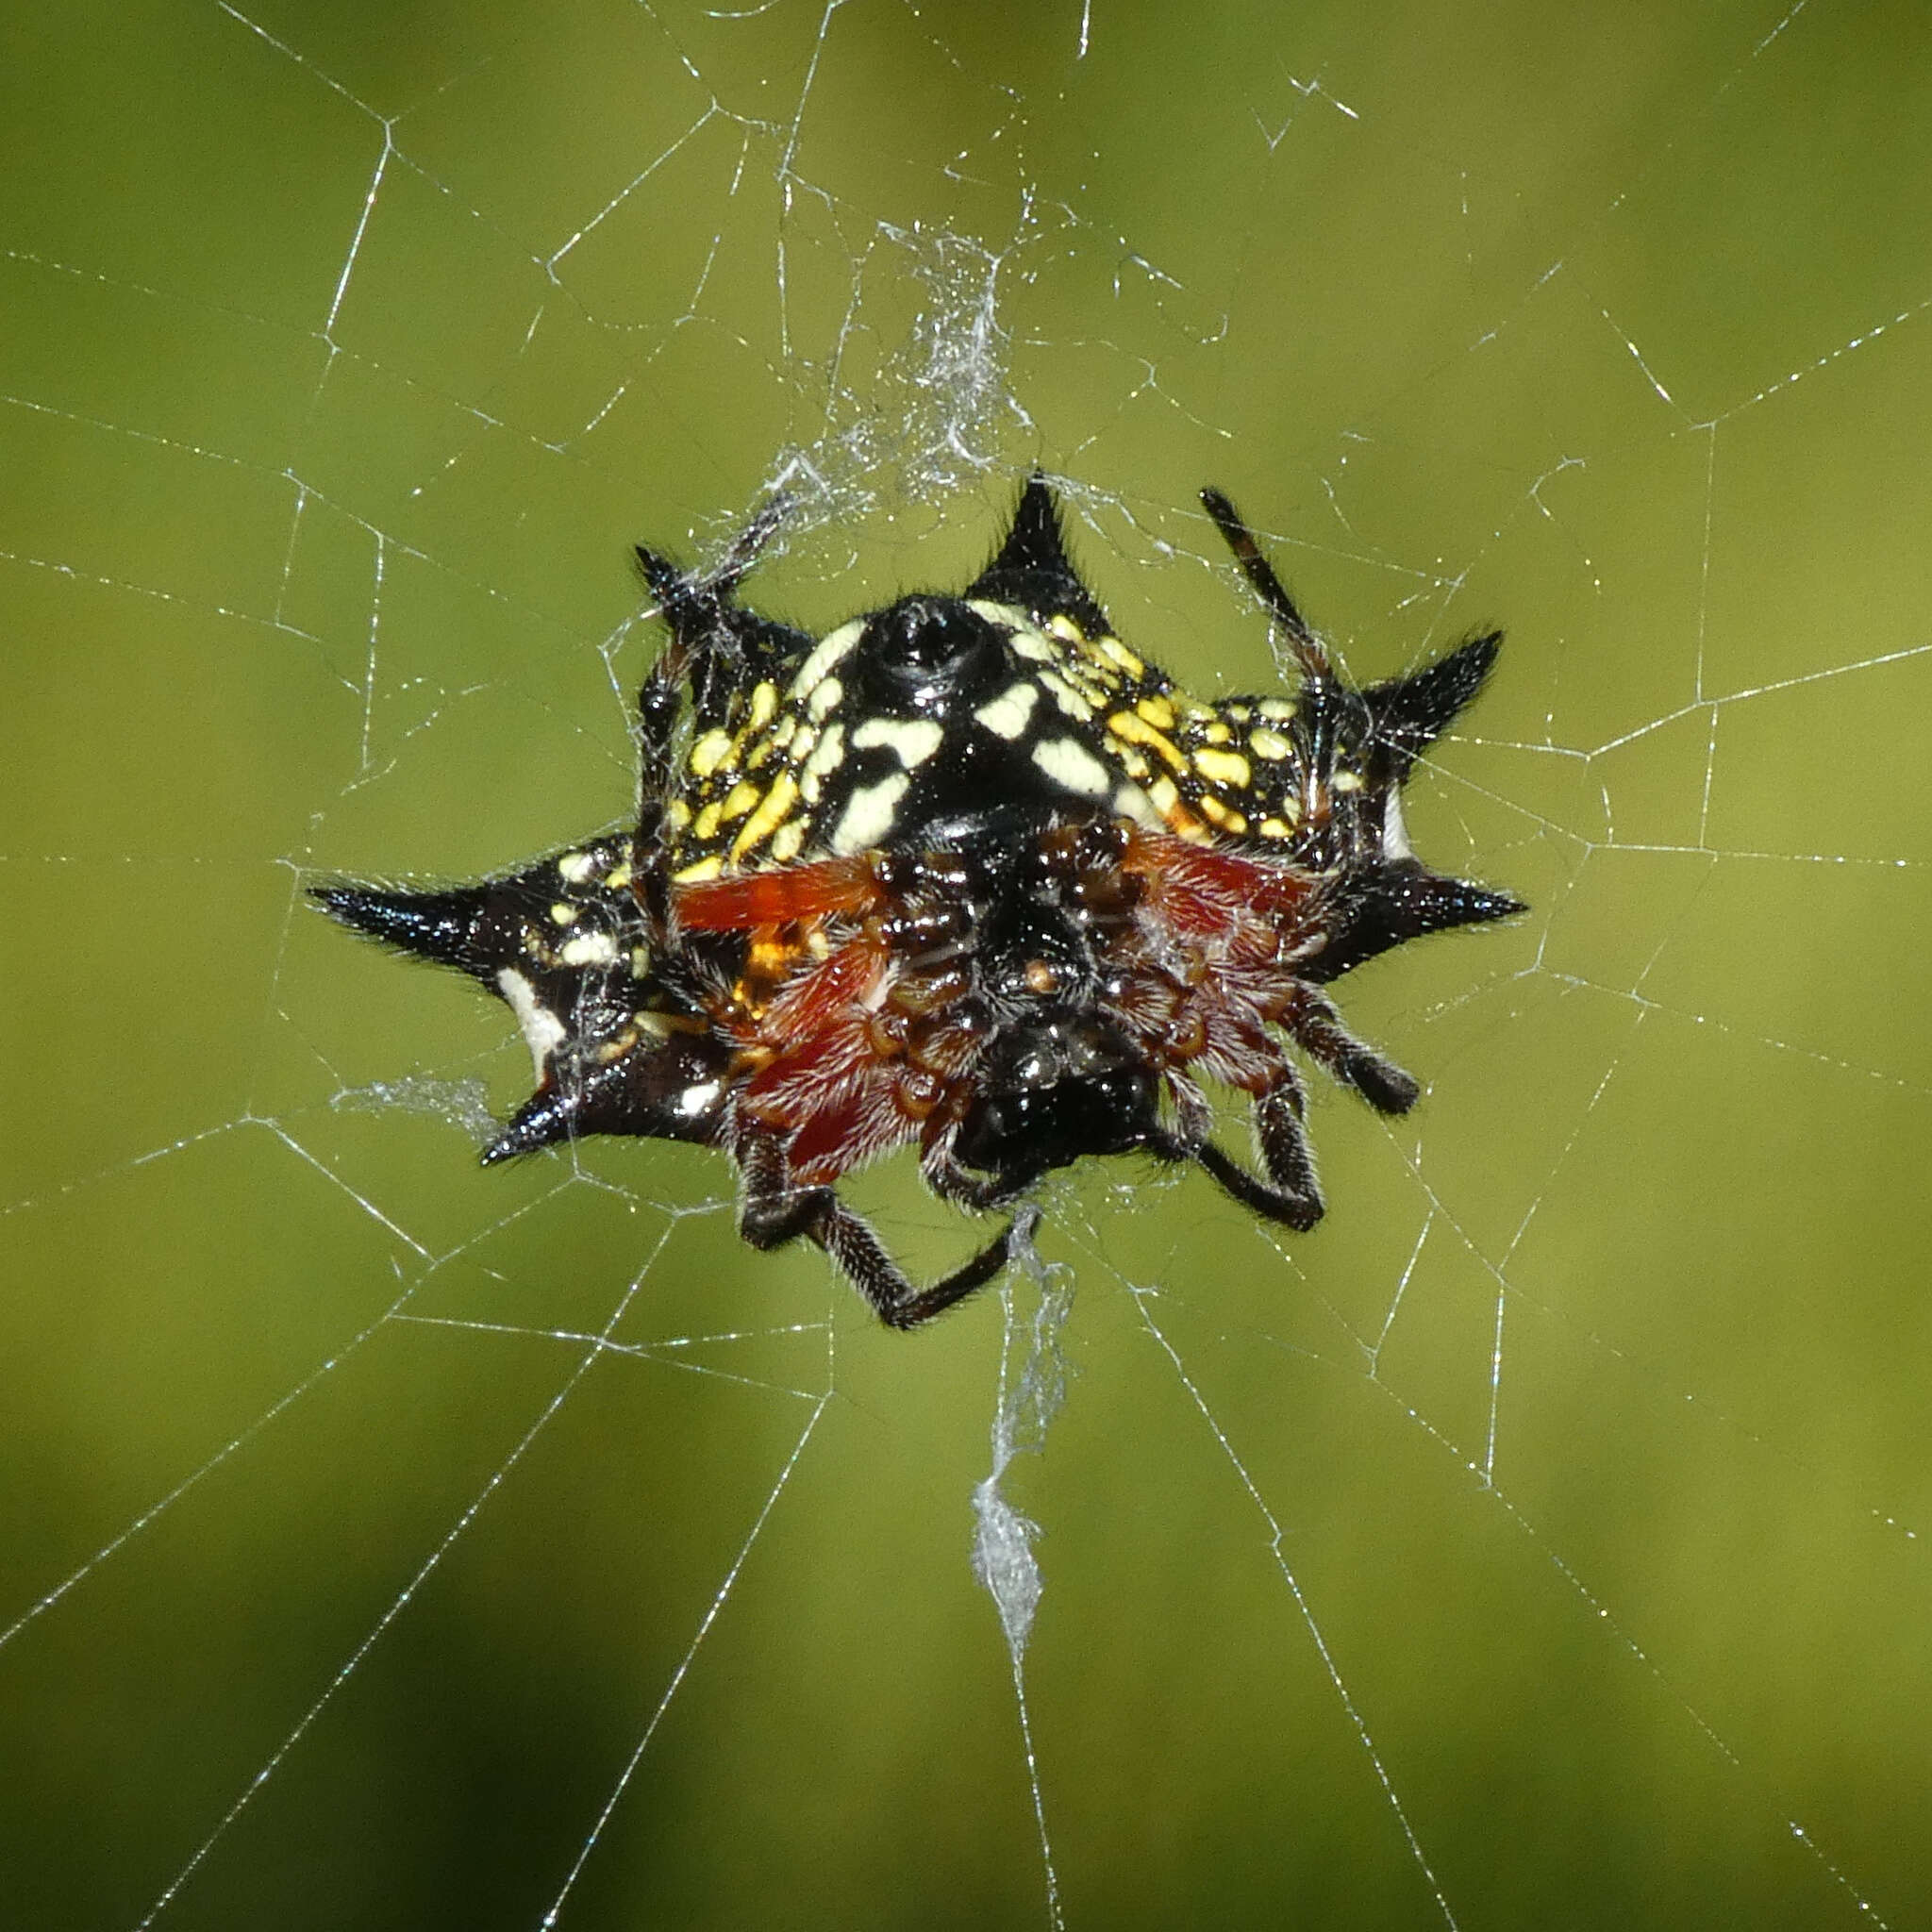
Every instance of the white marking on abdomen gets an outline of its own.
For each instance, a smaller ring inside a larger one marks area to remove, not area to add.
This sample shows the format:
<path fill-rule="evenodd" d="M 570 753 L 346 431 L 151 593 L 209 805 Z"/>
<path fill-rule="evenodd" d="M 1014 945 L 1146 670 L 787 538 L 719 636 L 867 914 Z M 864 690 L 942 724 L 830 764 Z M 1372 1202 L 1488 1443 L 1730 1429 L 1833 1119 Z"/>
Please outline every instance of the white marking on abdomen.
<path fill-rule="evenodd" d="M 830 841 L 836 856 L 849 856 L 876 846 L 891 825 L 899 801 L 910 783 L 909 775 L 902 771 L 868 787 L 858 789 L 851 795 Z"/>
<path fill-rule="evenodd" d="M 1413 854 L 1407 839 L 1398 792 L 1391 786 L 1385 798 L 1382 845 L 1385 858 L 1393 860 L 1410 858 Z"/>
<path fill-rule="evenodd" d="M 568 1038 L 568 1030 L 558 1015 L 539 1001 L 534 987 L 525 975 L 513 967 L 500 967 L 495 980 L 507 1003 L 510 1006 L 533 1057 L 537 1077 L 541 1078 L 549 1054 Z"/>
<path fill-rule="evenodd" d="M 850 652 L 858 641 L 864 627 L 864 620 L 853 620 L 830 632 L 809 653 L 792 680 L 791 695 L 794 701 L 802 701 L 819 684 L 825 675 Z"/>
<path fill-rule="evenodd" d="M 974 712 L 975 719 L 981 725 L 1005 740 L 1013 741 L 1022 735 L 1038 701 L 1039 688 L 1030 681 L 1015 684 Z"/>
<path fill-rule="evenodd" d="M 1111 787 L 1111 777 L 1105 765 L 1078 741 L 1067 737 L 1041 742 L 1033 752 L 1033 761 L 1049 778 L 1068 791 L 1089 797 L 1106 797 Z"/>
<path fill-rule="evenodd" d="M 856 750 L 881 747 L 891 750 L 904 767 L 913 768 L 930 758 L 939 749 L 943 738 L 943 727 L 936 721 L 873 718 L 858 725 L 851 735 L 851 743 Z"/>

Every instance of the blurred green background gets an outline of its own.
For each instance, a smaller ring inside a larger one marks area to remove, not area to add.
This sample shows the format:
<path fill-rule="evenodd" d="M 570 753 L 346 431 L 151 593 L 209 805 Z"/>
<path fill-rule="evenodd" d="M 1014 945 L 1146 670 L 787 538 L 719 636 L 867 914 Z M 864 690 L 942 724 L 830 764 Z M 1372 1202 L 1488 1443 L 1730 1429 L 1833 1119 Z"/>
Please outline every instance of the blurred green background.
<path fill-rule="evenodd" d="M 0 1146 L 0 1921 L 25 1926 L 537 1926 L 588 1927 L 1046 1924 L 1050 1899 L 1007 1650 L 967 1558 L 1004 1346 L 997 1295 L 910 1339 L 877 1332 L 816 1256 L 743 1251 L 717 1159 L 637 1142 L 480 1174 L 475 1121 L 522 1096 L 528 1064 L 502 1009 L 330 930 L 299 898 L 316 875 L 474 876 L 620 818 L 631 794 L 628 697 L 653 649 L 627 546 L 712 551 L 782 473 L 805 500 L 757 581 L 762 605 L 810 625 L 975 568 L 1031 463 L 1081 485 L 1074 540 L 1124 635 L 1204 688 L 1277 680 L 1193 492 L 1226 488 L 1364 679 L 1496 621 L 1511 634 L 1490 695 L 1413 788 L 1418 849 L 1533 902 L 1520 925 L 1403 951 L 1343 987 L 1349 1015 L 1431 1090 L 1394 1131 L 1327 1092 L 1314 1109 L 1332 1213 L 1313 1237 L 1280 1240 L 1195 1180 L 1085 1173 L 1051 1192 L 1043 1253 L 1073 1271 L 1067 1407 L 1007 1487 L 1044 1533 L 1027 1707 L 1059 1908 L 1070 1926 L 1932 1924 L 1928 1369 L 1925 717 L 1932 693 L 1932 30 L 1918 8 L 1309 6 L 769 6 L 244 5 L 21 13 L 0 85 L 0 536 L 6 1102 Z M 902 1253 L 936 1268 L 966 1236 L 894 1166 L 858 1190 Z"/>

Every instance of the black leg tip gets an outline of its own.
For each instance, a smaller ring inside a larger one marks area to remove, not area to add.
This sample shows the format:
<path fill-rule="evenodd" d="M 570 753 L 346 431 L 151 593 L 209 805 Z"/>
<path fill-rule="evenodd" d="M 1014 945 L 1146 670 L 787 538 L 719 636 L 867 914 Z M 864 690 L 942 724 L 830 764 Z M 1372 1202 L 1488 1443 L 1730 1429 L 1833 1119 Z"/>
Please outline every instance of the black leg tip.
<path fill-rule="evenodd" d="M 1377 1111 L 1388 1116 L 1402 1116 L 1413 1108 L 1421 1094 L 1420 1083 L 1406 1072 L 1371 1056 L 1351 1060 L 1344 1070 L 1349 1084 Z"/>

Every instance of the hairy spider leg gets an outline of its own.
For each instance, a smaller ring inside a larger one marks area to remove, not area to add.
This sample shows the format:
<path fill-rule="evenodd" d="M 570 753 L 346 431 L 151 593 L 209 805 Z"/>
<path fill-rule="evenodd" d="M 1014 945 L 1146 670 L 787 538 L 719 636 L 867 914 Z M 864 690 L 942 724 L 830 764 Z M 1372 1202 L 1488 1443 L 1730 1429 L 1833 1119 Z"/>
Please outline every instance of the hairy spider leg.
<path fill-rule="evenodd" d="M 1256 1135 L 1269 1180 L 1260 1179 L 1211 1139 L 1211 1116 L 1205 1097 L 1191 1076 L 1170 1069 L 1167 1085 L 1174 1099 L 1179 1125 L 1150 1149 L 1159 1158 L 1173 1161 L 1193 1160 L 1236 1202 L 1300 1231 L 1308 1231 L 1326 1212 L 1302 1120 L 1303 1097 L 1300 1079 L 1286 1060 L 1278 1060 L 1271 1080 L 1255 1101 Z"/>
<path fill-rule="evenodd" d="M 1255 1130 L 1265 1169 L 1289 1210 L 1281 1217 L 1299 1228 L 1311 1227 L 1325 1210 L 1305 1126 L 1303 1094 L 1298 1075 L 1284 1062 L 1275 1083 L 1256 1101 Z"/>
<path fill-rule="evenodd" d="M 1325 1213 L 1325 1204 L 1310 1181 L 1309 1187 L 1293 1189 L 1264 1182 L 1210 1141 L 1203 1145 L 1195 1158 L 1232 1200 L 1302 1233 L 1311 1229 Z"/>
<path fill-rule="evenodd" d="M 1299 1045 L 1341 1084 L 1349 1087 L 1383 1115 L 1405 1115 L 1415 1104 L 1422 1089 L 1414 1077 L 1373 1050 L 1348 1031 L 1332 1001 L 1311 985 L 1299 984 L 1281 1023 Z"/>
<path fill-rule="evenodd" d="M 1006 1261 L 1014 1228 L 1009 1227 L 954 1273 L 924 1290 L 909 1282 L 865 1220 L 839 1198 L 832 1180 L 801 1186 L 793 1169 L 850 1165 L 873 1153 L 877 1127 L 866 1127 L 886 1096 L 849 1084 L 865 1053 L 874 1004 L 867 997 L 894 951 L 879 933 L 850 939 L 786 985 L 763 1019 L 774 1058 L 748 1081 L 740 1106 L 739 1154 L 746 1186 L 740 1233 L 754 1247 L 771 1248 L 804 1235 L 821 1247 L 888 1324 L 907 1328 L 936 1315 L 993 1277 Z M 674 896 L 679 925 L 688 931 L 743 931 L 758 941 L 834 916 L 863 917 L 885 913 L 891 900 L 876 860 L 860 856 L 685 885 Z M 925 1147 L 921 1168 L 937 1193 L 961 1207 L 994 1207 L 1014 1191 L 969 1174 L 952 1154 L 958 1122 L 949 1122 Z M 769 1110 L 778 1091 L 784 1093 L 784 1121 L 757 1111 L 759 1099 Z"/>
<path fill-rule="evenodd" d="M 922 1290 L 893 1261 L 869 1223 L 827 1186 L 799 1188 L 791 1181 L 784 1146 L 774 1135 L 758 1131 L 748 1137 L 738 1154 L 746 1187 L 738 1227 L 742 1239 L 758 1250 L 770 1250 L 803 1236 L 818 1244 L 887 1324 L 908 1330 L 938 1315 L 992 1279 L 1007 1263 L 1017 1234 L 1032 1225 L 1031 1215 L 1017 1216 L 987 1245 L 952 1273 Z"/>
<path fill-rule="evenodd" d="M 1001 1183 L 996 1177 L 976 1174 L 958 1160 L 955 1148 L 958 1125 L 955 1121 L 921 1156 L 921 1174 L 935 1193 L 952 1204 L 973 1209 L 991 1208 L 1011 1197 L 1015 1190 Z"/>
<path fill-rule="evenodd" d="M 1256 1099 L 1254 1116 L 1257 1141 L 1268 1178 L 1264 1183 L 1204 1135 L 1193 1156 L 1230 1197 L 1301 1232 L 1312 1228 L 1326 1211 L 1305 1124 L 1306 1099 L 1300 1077 L 1284 1058 Z M 1385 1114 L 1406 1114 L 1421 1091 L 1413 1078 L 1349 1034 L 1327 997 L 1305 983 L 1297 987 L 1293 1006 L 1280 1023 L 1318 1064 Z"/>

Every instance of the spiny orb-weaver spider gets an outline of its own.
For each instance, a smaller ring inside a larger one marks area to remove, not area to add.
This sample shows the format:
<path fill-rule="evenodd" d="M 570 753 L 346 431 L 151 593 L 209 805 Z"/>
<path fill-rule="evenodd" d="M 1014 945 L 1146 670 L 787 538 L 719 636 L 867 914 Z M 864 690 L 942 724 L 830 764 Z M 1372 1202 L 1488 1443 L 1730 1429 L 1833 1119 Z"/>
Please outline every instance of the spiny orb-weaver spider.
<path fill-rule="evenodd" d="M 477 885 L 423 893 L 337 882 L 314 890 L 335 918 L 398 948 L 469 974 L 512 1008 L 537 1064 L 538 1090 L 482 1155 L 491 1163 L 590 1133 L 677 1139 L 724 1149 L 741 1173 L 741 1234 L 761 1250 L 805 1236 L 821 1246 L 888 1324 L 913 1327 L 988 1282 L 1007 1260 L 1016 1223 L 938 1283 L 914 1286 L 836 1185 L 867 1160 L 912 1141 L 932 1191 L 966 1209 L 995 1208 L 1080 1157 L 1141 1151 L 1165 1162 L 1193 1161 L 1249 1209 L 1305 1231 L 1324 1210 L 1304 1126 L 1305 1092 L 1284 1040 L 1386 1115 L 1407 1111 L 1418 1083 L 1351 1035 L 1324 987 L 1410 938 L 1522 911 L 1515 899 L 1424 868 L 1407 844 L 1399 796 L 1416 759 L 1479 691 L 1501 635 L 1478 636 L 1412 675 L 1357 690 L 1342 681 L 1229 501 L 1210 489 L 1201 498 L 1281 633 L 1302 676 L 1296 694 L 1195 701 L 1120 640 L 1068 558 L 1053 491 L 1035 475 L 995 558 L 962 595 L 917 592 L 816 637 L 738 607 L 733 594 L 784 509 L 771 506 L 708 576 L 638 549 L 671 637 L 641 691 L 639 823 Z M 1204 1078 L 1252 1096 L 1258 1174 L 1216 1145 Z"/>

